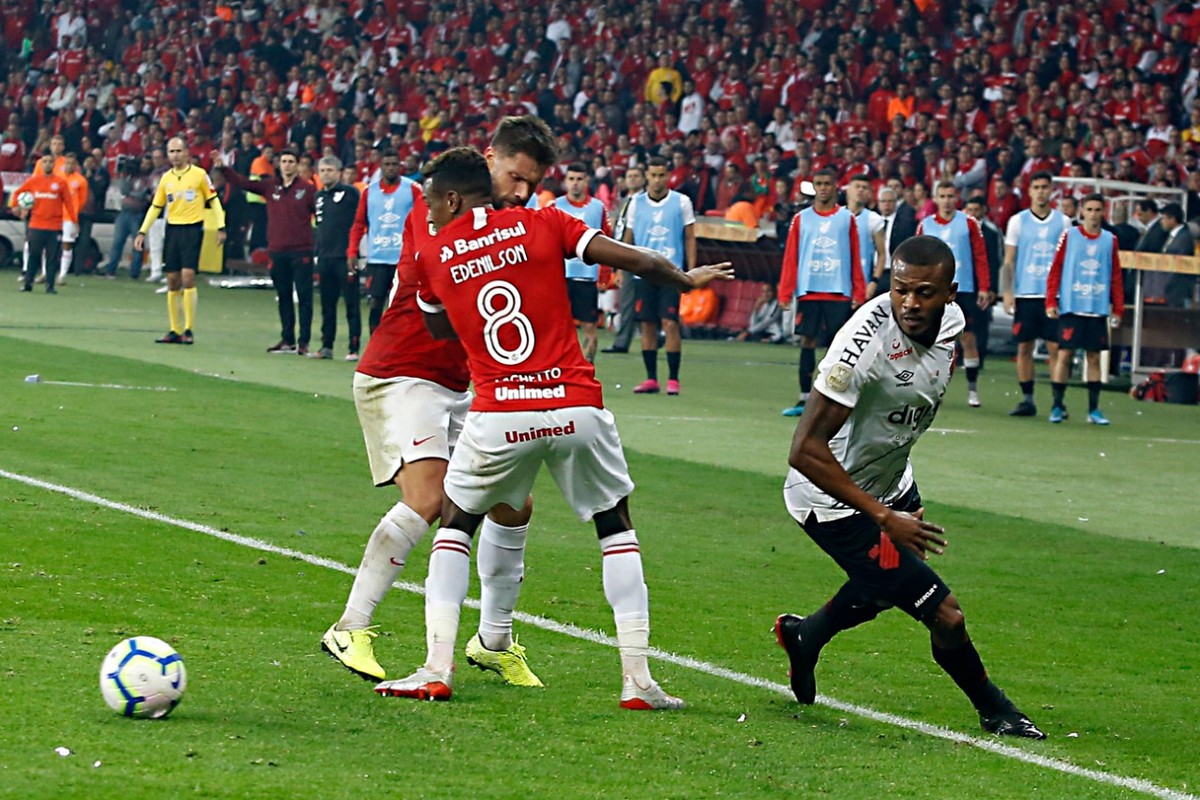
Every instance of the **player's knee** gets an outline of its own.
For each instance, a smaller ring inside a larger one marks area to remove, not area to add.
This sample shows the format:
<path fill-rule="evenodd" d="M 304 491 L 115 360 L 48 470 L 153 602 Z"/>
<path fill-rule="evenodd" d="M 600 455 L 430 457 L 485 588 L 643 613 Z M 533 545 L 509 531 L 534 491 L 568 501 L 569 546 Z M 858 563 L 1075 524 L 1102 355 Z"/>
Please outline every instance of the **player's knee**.
<path fill-rule="evenodd" d="M 404 502 L 415 512 L 428 522 L 432 523 L 441 516 L 444 496 L 440 483 L 430 482 L 407 487 L 408 491 L 404 494 Z"/>
<path fill-rule="evenodd" d="M 593 516 L 593 520 L 599 540 L 615 534 L 632 530 L 633 526 L 628 509 L 628 497 L 622 499 L 612 508 L 598 513 Z"/>
<path fill-rule="evenodd" d="M 492 509 L 488 515 L 493 521 L 500 525 L 512 528 L 527 525 L 531 519 L 533 507 L 532 495 L 528 495 L 522 507 L 518 509 L 506 504 L 499 504 Z"/>
<path fill-rule="evenodd" d="M 965 638 L 966 634 L 965 616 L 962 611 L 956 598 L 951 593 L 939 605 L 936 613 L 930 625 L 942 640 L 955 641 Z"/>

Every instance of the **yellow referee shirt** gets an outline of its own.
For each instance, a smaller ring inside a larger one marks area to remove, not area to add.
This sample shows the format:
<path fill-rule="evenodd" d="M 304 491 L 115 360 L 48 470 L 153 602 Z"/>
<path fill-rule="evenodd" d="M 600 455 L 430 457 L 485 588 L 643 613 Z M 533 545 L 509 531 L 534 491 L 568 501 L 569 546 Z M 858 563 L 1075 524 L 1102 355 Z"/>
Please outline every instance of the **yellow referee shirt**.
<path fill-rule="evenodd" d="M 140 229 L 141 234 L 146 234 L 163 209 L 167 209 L 167 219 L 169 225 L 187 225 L 205 222 L 205 210 L 211 204 L 218 212 L 218 227 L 223 229 L 225 225 L 224 213 L 208 175 L 203 169 L 194 165 L 190 165 L 182 170 L 169 169 L 162 177 Z"/>

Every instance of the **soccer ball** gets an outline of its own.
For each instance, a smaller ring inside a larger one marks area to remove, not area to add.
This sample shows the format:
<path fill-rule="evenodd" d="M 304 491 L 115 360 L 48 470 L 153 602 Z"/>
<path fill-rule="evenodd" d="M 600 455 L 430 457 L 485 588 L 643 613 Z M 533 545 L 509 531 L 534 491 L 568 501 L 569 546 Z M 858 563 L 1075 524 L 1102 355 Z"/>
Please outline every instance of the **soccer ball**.
<path fill-rule="evenodd" d="M 17 204 L 20 208 L 27 209 L 32 208 L 35 202 L 35 198 L 32 192 L 25 191 L 19 194 L 17 198 Z"/>
<path fill-rule="evenodd" d="M 179 702 L 186 688 L 186 670 L 179 654 L 168 643 L 153 637 L 133 637 L 123 641 L 110 650 L 101 665 L 99 677 L 102 695 L 109 706 L 125 716 L 156 719 L 168 715 Z"/>

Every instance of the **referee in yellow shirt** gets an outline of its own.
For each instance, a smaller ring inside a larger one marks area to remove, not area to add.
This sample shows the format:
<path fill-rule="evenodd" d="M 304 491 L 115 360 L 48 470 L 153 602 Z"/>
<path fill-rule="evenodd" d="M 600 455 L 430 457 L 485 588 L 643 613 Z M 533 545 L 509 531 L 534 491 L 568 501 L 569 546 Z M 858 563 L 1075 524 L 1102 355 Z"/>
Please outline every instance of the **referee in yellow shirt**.
<path fill-rule="evenodd" d="M 165 209 L 167 213 L 163 270 L 167 278 L 167 296 L 170 330 L 156 342 L 167 344 L 194 344 L 193 328 L 197 299 L 195 276 L 199 266 L 203 237 L 205 209 L 211 207 L 217 209 L 218 244 L 223 243 L 225 235 L 224 212 L 207 173 L 201 168 L 190 163 L 190 155 L 182 138 L 176 137 L 167 142 L 167 153 L 171 168 L 161 178 L 134 243 L 135 250 L 142 251 L 147 233 L 155 220 Z"/>

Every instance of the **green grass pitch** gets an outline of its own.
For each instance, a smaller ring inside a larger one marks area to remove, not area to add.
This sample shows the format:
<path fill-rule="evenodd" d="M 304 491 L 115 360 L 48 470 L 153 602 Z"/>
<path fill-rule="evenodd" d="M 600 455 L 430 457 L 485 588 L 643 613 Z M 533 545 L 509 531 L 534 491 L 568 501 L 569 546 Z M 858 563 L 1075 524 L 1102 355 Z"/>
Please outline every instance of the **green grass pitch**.
<path fill-rule="evenodd" d="M 0 798 L 461 798 L 895 797 L 900 798 L 1192 798 L 1199 793 L 1200 539 L 1195 511 L 1198 409 L 1140 403 L 1113 392 L 1102 397 L 1110 429 L 1085 426 L 1083 390 L 1067 392 L 1073 419 L 1061 426 L 1005 415 L 1017 398 L 1011 363 L 990 360 L 981 379 L 982 409 L 968 409 L 960 377 L 914 458 L 929 517 L 945 526 L 952 545 L 934 564 L 961 599 L 969 626 L 992 676 L 1051 737 L 1045 742 L 1006 742 L 982 735 L 968 703 L 933 663 L 924 631 L 895 611 L 839 637 L 822 655 L 817 687 L 831 702 L 802 708 L 782 692 L 787 665 L 769 630 L 778 612 L 811 612 L 839 586 L 842 576 L 786 515 L 780 494 L 793 422 L 778 415 L 794 398 L 796 349 L 721 342 L 685 342 L 682 396 L 634 397 L 629 390 L 642 376 L 638 354 L 600 357 L 599 369 L 638 487 L 631 499 L 651 592 L 654 646 L 679 658 L 652 663 L 657 678 L 690 703 L 680 714 L 634 714 L 618 709 L 619 659 L 599 634 L 584 638 L 523 621 L 516 627 L 546 690 L 514 689 L 460 661 L 454 699 L 443 705 L 382 699 L 319 651 L 319 635 L 342 611 L 352 569 L 373 526 L 396 493 L 371 487 L 349 390 L 353 365 L 265 354 L 279 334 L 270 292 L 201 290 L 196 346 L 155 346 L 165 319 L 164 300 L 143 284 L 75 278 L 57 297 L 17 294 L 8 272 L 0 312 L 0 526 Z M 544 477 L 539 482 L 520 611 L 586 631 L 613 633 L 600 582 L 598 545 Z M 120 639 L 133 633 L 162 637 L 179 649 L 189 671 L 189 690 L 171 718 L 159 722 L 124 720 L 105 707 L 96 684 L 101 657 Z M 377 654 L 391 674 L 407 674 L 424 656 L 421 596 L 397 589 L 379 608 Z M 306 558 L 253 548 L 202 532 L 248 537 Z M 401 579 L 422 584 L 428 538 Z M 1038 400 L 1048 412 L 1048 387 L 1042 375 Z M 478 615 L 468 608 L 462 630 L 471 631 Z"/>

